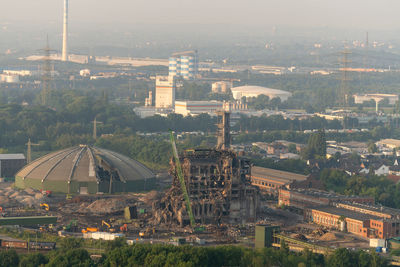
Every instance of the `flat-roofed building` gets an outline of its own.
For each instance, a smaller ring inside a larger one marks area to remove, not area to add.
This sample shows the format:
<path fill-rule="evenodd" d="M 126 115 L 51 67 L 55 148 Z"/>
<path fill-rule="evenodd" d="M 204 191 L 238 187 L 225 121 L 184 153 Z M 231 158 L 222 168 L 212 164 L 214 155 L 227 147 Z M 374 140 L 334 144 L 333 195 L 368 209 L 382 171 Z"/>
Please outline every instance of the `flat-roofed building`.
<path fill-rule="evenodd" d="M 261 167 L 253 166 L 251 169 L 251 181 L 253 185 L 258 187 L 261 189 L 273 194 L 278 194 L 278 190 L 283 187 L 288 186 L 295 182 L 302 182 L 307 180 L 308 176 L 295 173 L 289 172 L 273 169 Z"/>
<path fill-rule="evenodd" d="M 394 105 L 398 99 L 398 95 L 396 94 L 381 94 L 377 93 L 375 94 L 357 94 L 353 95 L 355 104 L 361 104 L 365 102 L 374 101 L 378 101 L 378 102 L 382 100 L 387 99 L 390 105 Z"/>
<path fill-rule="evenodd" d="M 379 205 L 370 204 L 352 203 L 336 203 L 335 205 L 338 207 L 360 213 L 367 214 L 382 218 L 389 219 L 400 219 L 400 210 Z"/>
<path fill-rule="evenodd" d="M 334 206 L 320 206 L 306 209 L 304 214 L 305 220 L 322 226 L 343 231 L 346 231 L 353 234 L 367 238 L 389 238 L 399 236 L 400 232 L 400 219 L 388 219 L 384 217 L 376 216 L 359 212 L 356 211 Z"/>
<path fill-rule="evenodd" d="M 156 87 L 155 106 L 156 108 L 173 109 L 175 104 L 175 93 L 176 87 L 175 80 L 174 76 L 157 76 L 156 79 Z"/>
<path fill-rule="evenodd" d="M 205 113 L 212 115 L 214 115 L 217 110 L 222 110 L 223 106 L 223 102 L 217 101 L 190 101 L 187 100 L 183 101 L 175 101 L 175 113 L 180 114 L 184 116 L 192 115 L 193 116 Z"/>
<path fill-rule="evenodd" d="M 1 178 L 10 177 L 14 177 L 17 172 L 23 167 L 26 165 L 26 159 L 24 155 L 25 154 L 0 154 L 0 176 Z"/>
<path fill-rule="evenodd" d="M 400 148 L 400 140 L 396 139 L 383 139 L 377 142 L 376 141 L 376 145 L 379 147 L 377 148 L 386 148 L 391 149 Z"/>
<path fill-rule="evenodd" d="M 342 202 L 352 202 L 370 204 L 374 204 L 374 198 L 367 196 L 346 196 L 321 190 L 312 189 L 294 188 L 289 189 L 285 188 L 280 188 L 278 201 L 279 205 L 283 205 L 293 207 L 302 210 L 311 207 L 330 205 L 333 203 Z"/>
<path fill-rule="evenodd" d="M 258 86 L 245 85 L 245 86 L 234 87 L 232 88 L 231 89 L 233 97 L 235 100 L 239 100 L 243 97 L 249 98 L 253 97 L 257 97 L 260 95 L 265 95 L 269 97 L 269 99 L 278 98 L 282 101 L 282 102 L 287 100 L 288 98 L 292 96 L 292 93 L 286 91 Z"/>

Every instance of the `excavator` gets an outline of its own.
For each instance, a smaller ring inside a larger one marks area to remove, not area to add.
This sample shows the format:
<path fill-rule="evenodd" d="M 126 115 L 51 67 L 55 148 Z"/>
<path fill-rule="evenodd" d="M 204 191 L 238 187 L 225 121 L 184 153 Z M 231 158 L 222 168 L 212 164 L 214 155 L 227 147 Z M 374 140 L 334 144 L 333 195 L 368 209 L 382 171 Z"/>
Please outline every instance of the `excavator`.
<path fill-rule="evenodd" d="M 107 221 L 102 220 L 102 227 L 105 225 L 108 229 L 109 232 L 115 232 L 115 229 L 111 226 L 112 225 L 106 222 Z"/>
<path fill-rule="evenodd" d="M 39 205 L 41 206 L 39 207 L 42 207 L 47 211 L 51 210 L 50 209 L 49 205 L 45 203 L 43 203 Z"/>
<path fill-rule="evenodd" d="M 77 225 L 77 221 L 78 220 L 74 219 L 70 221 L 69 224 L 68 224 L 62 228 L 66 231 L 71 232 L 72 232 L 76 231 Z"/>

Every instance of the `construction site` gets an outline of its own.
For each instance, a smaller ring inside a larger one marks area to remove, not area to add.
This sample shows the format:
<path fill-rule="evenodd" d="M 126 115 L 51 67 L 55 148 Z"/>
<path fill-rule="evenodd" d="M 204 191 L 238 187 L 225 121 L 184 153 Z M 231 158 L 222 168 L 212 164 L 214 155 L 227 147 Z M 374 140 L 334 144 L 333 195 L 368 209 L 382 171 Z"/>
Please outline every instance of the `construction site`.
<path fill-rule="evenodd" d="M 0 225 L 16 225 L 31 228 L 64 237 L 68 236 L 109 240 L 123 236 L 132 242 L 169 243 L 175 244 L 189 242 L 199 245 L 232 244 L 239 243 L 243 245 L 253 247 L 258 237 L 255 230 L 257 225 L 268 225 L 280 230 L 274 233 L 275 243 L 268 246 L 279 246 L 279 240 L 284 239 L 294 248 L 299 246 L 313 248 L 318 252 L 321 248 L 352 247 L 369 247 L 367 239 L 321 225 L 307 223 L 305 217 L 296 211 L 280 208 L 276 199 L 272 200 L 269 194 L 253 184 L 251 178 L 252 165 L 249 159 L 239 155 L 231 149 L 230 114 L 226 112 L 218 112 L 218 121 L 217 144 L 215 148 L 186 150 L 178 153 L 173 132 L 169 133 L 173 155 L 170 160 L 169 173 L 155 174 L 145 166 L 136 161 L 109 150 L 83 145 L 48 154 L 28 164 L 16 174 L 16 184 L 0 183 L 0 208 L 1 212 Z"/>

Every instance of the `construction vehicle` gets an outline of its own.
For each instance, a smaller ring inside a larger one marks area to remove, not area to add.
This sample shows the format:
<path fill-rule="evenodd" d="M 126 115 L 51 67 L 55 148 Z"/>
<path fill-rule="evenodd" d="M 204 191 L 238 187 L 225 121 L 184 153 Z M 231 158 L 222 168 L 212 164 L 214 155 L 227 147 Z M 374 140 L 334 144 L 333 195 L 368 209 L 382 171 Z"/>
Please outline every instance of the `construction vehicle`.
<path fill-rule="evenodd" d="M 77 221 L 78 220 L 74 219 L 70 221 L 69 224 L 66 225 L 62 228 L 66 231 L 71 232 L 75 232 L 77 227 Z"/>
<path fill-rule="evenodd" d="M 49 205 L 45 203 L 43 203 L 39 205 L 41 206 L 39 207 L 42 207 L 47 211 L 51 210 L 50 209 Z"/>
<path fill-rule="evenodd" d="M 86 229 L 82 229 L 82 233 L 94 232 L 98 232 L 100 230 L 98 228 L 92 227 L 87 227 Z"/>
<path fill-rule="evenodd" d="M 187 190 L 185 182 L 183 173 L 178 154 L 174 137 L 172 130 L 170 130 L 170 138 L 173 151 L 173 156 L 174 156 L 177 175 L 179 180 L 183 196 L 186 203 L 186 209 L 189 216 L 191 228 L 195 228 L 196 225 L 194 216 L 192 210 L 190 199 Z"/>
<path fill-rule="evenodd" d="M 125 224 L 120 227 L 120 232 L 127 232 L 128 231 L 127 224 Z"/>
<path fill-rule="evenodd" d="M 146 238 L 150 236 L 151 234 L 155 234 L 155 229 L 154 227 L 152 228 L 149 227 L 147 228 L 143 231 L 140 231 L 139 233 L 139 237 L 142 238 Z"/>
<path fill-rule="evenodd" d="M 50 197 L 52 195 L 52 191 L 48 190 L 42 190 L 41 188 L 40 192 L 44 195 L 48 197 Z"/>
<path fill-rule="evenodd" d="M 106 222 L 107 221 L 102 220 L 102 228 L 104 225 L 107 226 L 109 232 L 115 232 L 115 229 L 111 226 L 112 225 Z"/>

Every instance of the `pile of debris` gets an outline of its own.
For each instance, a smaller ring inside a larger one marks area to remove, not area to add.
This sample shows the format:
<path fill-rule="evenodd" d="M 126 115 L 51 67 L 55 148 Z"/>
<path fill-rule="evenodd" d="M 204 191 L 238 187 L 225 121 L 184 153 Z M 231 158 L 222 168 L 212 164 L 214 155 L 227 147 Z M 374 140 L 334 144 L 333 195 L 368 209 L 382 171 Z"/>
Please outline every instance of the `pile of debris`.
<path fill-rule="evenodd" d="M 127 204 L 126 203 L 125 199 L 121 198 L 107 198 L 103 199 L 100 199 L 93 202 L 88 205 L 86 203 L 82 203 L 82 204 L 78 211 L 80 213 L 104 214 L 119 212 L 123 210 Z"/>
<path fill-rule="evenodd" d="M 327 232 L 329 233 L 327 233 L 322 236 L 321 236 L 320 240 L 323 241 L 332 241 L 337 239 L 337 236 L 333 233 Z"/>
<path fill-rule="evenodd" d="M 319 229 L 316 229 L 310 234 L 315 237 L 320 237 L 326 234 L 327 232 L 327 231 L 321 228 L 317 228 Z"/>
<path fill-rule="evenodd" d="M 290 235 L 292 238 L 303 241 L 308 241 L 308 240 L 303 234 L 299 233 Z"/>
<path fill-rule="evenodd" d="M 19 206 L 30 207 L 36 207 L 47 200 L 47 197 L 43 195 L 40 191 L 28 188 L 24 190 L 17 190 L 11 187 L 0 189 L 0 206 L 6 208 Z"/>
<path fill-rule="evenodd" d="M 152 206 L 153 212 L 153 219 L 152 224 L 156 225 L 164 223 L 167 224 L 177 224 L 183 227 L 184 223 L 183 217 L 187 215 L 186 208 L 184 204 L 184 198 L 178 186 L 173 186 L 165 192 L 164 196 L 158 201 L 153 202 Z"/>

